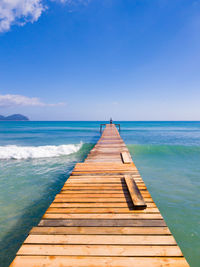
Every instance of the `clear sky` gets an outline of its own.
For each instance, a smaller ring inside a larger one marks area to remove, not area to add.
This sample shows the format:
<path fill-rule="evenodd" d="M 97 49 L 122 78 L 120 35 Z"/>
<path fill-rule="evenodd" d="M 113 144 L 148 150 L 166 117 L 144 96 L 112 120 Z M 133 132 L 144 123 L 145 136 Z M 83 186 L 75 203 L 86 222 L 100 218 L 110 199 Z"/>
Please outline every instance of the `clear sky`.
<path fill-rule="evenodd" d="M 114 120 L 200 120 L 200 0 L 194 0 L 48 0 L 0 0 L 0 115 L 8 115 L 14 113 L 21 113 L 28 116 L 33 120 L 101 120 L 108 119 L 112 116 Z"/>

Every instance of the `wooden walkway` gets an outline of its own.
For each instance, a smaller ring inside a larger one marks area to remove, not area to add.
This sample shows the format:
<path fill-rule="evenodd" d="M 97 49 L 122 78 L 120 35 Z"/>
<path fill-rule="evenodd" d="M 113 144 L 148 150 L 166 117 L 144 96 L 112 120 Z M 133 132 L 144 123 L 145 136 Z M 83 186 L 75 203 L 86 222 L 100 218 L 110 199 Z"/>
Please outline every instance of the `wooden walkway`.
<path fill-rule="evenodd" d="M 28 236 L 19 250 L 11 266 L 27 267 L 31 266 L 72 266 L 77 267 L 82 266 L 89 267 L 114 266 L 118 267 L 135 266 L 142 266 L 146 267 L 157 266 L 172 266 L 179 267 L 189 266 L 182 254 L 180 249 L 162 217 L 133 162 L 126 146 L 120 136 L 115 126 L 111 125 L 107 125 L 99 141 L 91 151 L 86 159 L 84 163 L 77 163 L 71 175 L 64 185 L 60 193 L 56 195 L 55 199 L 46 212 L 37 227 L 33 227 Z M 137 209 L 137 194 L 141 193 L 143 198 L 138 201 L 145 201 L 147 208 Z M 139 189 L 138 192 L 131 188 L 129 182 L 132 180 Z"/>

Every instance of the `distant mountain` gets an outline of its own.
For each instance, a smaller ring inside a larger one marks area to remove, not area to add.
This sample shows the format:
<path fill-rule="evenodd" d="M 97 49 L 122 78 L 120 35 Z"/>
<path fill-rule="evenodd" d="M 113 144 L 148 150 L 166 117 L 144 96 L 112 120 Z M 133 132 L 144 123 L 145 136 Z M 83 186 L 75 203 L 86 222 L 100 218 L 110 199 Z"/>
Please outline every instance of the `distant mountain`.
<path fill-rule="evenodd" d="M 0 121 L 29 121 L 29 118 L 23 115 L 19 114 L 14 114 L 6 117 L 1 115 L 0 116 Z"/>
<path fill-rule="evenodd" d="M 4 116 L 0 115 L 0 121 L 4 120 L 6 118 Z"/>

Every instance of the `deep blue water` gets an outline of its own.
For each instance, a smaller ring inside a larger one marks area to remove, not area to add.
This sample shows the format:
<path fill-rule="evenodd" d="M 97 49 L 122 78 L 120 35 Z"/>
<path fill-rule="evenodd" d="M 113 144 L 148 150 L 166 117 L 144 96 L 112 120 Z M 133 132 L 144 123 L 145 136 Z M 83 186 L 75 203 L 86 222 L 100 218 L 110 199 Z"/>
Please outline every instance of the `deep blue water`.
<path fill-rule="evenodd" d="M 39 222 L 42 215 L 62 186 L 77 161 L 82 161 L 100 136 L 99 129 L 99 124 L 104 122 L 0 122 L 0 242 L 0 266 L 8 266 L 30 229 Z M 200 122 L 119 122 L 121 126 L 121 135 L 126 143 L 141 174 L 169 227 L 191 266 L 199 266 L 200 258 L 200 226 L 200 206 L 199 202 L 200 194 Z"/>

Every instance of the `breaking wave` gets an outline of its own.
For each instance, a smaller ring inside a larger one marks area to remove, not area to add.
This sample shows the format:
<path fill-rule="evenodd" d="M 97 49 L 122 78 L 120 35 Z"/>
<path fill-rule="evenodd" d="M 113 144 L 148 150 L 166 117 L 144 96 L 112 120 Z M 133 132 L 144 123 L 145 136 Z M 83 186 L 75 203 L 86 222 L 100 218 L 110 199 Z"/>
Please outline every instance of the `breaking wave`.
<path fill-rule="evenodd" d="M 14 145 L 0 146 L 0 159 L 19 159 L 44 158 L 57 157 L 67 155 L 78 152 L 78 151 L 82 146 L 82 142 L 79 144 L 72 144 L 53 146 L 55 145 L 39 146 L 18 146 Z"/>

